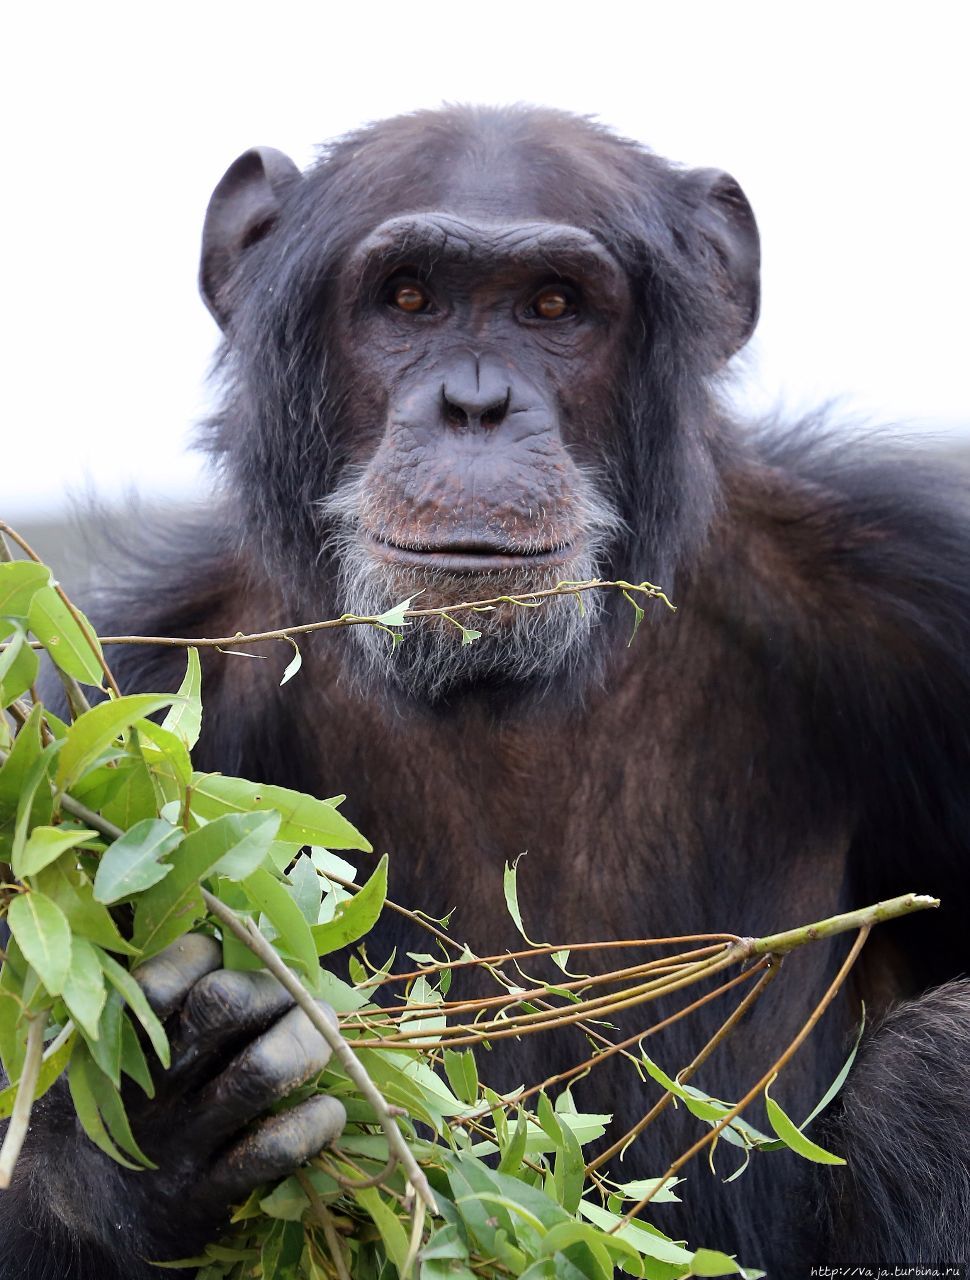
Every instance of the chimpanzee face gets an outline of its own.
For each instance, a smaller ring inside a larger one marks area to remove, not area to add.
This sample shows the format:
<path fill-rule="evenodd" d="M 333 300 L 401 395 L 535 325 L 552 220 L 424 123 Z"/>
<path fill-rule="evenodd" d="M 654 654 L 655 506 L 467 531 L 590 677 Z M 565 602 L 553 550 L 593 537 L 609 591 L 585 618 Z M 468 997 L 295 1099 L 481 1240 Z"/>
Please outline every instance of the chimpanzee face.
<path fill-rule="evenodd" d="M 356 611 L 421 593 L 420 604 L 430 606 L 525 592 L 596 576 L 619 519 L 596 472 L 613 406 L 631 300 L 623 269 L 589 231 L 555 222 L 473 218 L 449 210 L 392 217 L 362 239 L 345 264 L 338 295 L 345 322 L 340 360 L 349 373 L 347 413 L 353 425 L 352 471 L 323 506 L 342 529 L 341 556 L 347 600 Z M 542 614 L 507 604 L 480 621 L 476 654 L 461 644 L 461 630 L 440 621 L 424 625 L 425 637 L 434 637 L 416 673 L 404 652 L 387 657 L 387 672 L 427 691 L 482 677 L 481 664 L 519 679 L 556 667 L 583 641 L 592 620 L 572 600 L 546 603 Z"/>

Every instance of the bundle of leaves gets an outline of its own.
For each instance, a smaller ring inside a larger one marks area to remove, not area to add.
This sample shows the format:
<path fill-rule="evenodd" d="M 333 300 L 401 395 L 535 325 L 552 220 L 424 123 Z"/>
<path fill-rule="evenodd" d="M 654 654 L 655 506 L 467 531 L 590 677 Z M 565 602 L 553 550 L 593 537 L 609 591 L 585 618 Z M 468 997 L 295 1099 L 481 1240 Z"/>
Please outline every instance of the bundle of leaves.
<path fill-rule="evenodd" d="M 386 857 L 363 876 L 336 851 L 371 851 L 367 841 L 340 812 L 341 796 L 324 800 L 255 781 L 194 772 L 191 757 L 203 716 L 197 651 L 188 648 L 186 676 L 177 694 L 121 694 L 90 625 L 39 562 L 8 559 L 0 565 L 0 905 L 12 933 L 0 970 L 0 1059 L 9 1084 L 0 1094 L 0 1117 L 11 1116 L 0 1157 L 0 1187 L 9 1184 L 34 1100 L 65 1076 L 80 1124 L 95 1145 L 130 1169 L 151 1167 L 127 1120 L 123 1098 L 131 1089 L 153 1090 L 153 1075 L 170 1061 L 167 1034 L 130 970 L 194 929 L 220 939 L 226 968 L 270 967 L 311 1010 L 323 998 L 338 1014 L 337 1052 L 321 1076 L 284 1100 L 284 1108 L 320 1091 L 342 1100 L 349 1120 L 339 1141 L 291 1178 L 255 1193 L 234 1213 L 232 1234 L 192 1261 L 203 1280 L 286 1280 L 508 1277 L 608 1280 L 616 1271 L 656 1280 L 692 1275 L 756 1275 L 722 1253 L 686 1247 L 635 1216 L 649 1200 L 676 1198 L 677 1172 L 694 1148 L 649 1182 L 613 1181 L 601 1157 L 587 1159 L 583 1149 L 602 1135 L 610 1117 L 577 1111 L 568 1083 L 619 1051 L 660 1085 L 656 1112 L 676 1098 L 708 1126 L 696 1149 L 721 1137 L 746 1150 L 786 1146 L 813 1160 L 842 1162 L 812 1143 L 769 1097 L 772 1138 L 739 1119 L 740 1108 L 767 1087 L 783 1059 L 736 1105 L 711 1098 L 685 1083 L 719 1037 L 675 1078 L 649 1059 L 638 1038 L 618 1045 L 604 1031 L 609 1012 L 719 975 L 723 991 L 746 983 L 748 993 L 722 1029 L 724 1035 L 777 970 L 777 955 L 827 930 L 818 926 L 756 941 L 726 935 L 701 939 L 690 950 L 596 977 L 569 972 L 564 951 L 530 943 L 514 956 L 477 957 L 450 937 L 443 923 L 387 901 Z M 573 1070 L 503 1097 L 479 1079 L 474 1046 L 578 1024 L 587 1034 L 592 1054 Z M 401 910 L 428 932 L 430 952 L 412 954 L 407 972 L 368 961 L 365 942 L 383 910 Z M 38 649 L 45 649 L 62 678 L 73 714 L 63 721 L 37 700 Z M 826 923 L 829 932 L 860 927 L 855 954 L 870 923 L 931 902 L 913 897 Z M 492 977 L 492 1000 L 448 1000 L 455 969 L 475 965 Z M 524 963 L 551 954 L 564 974 L 556 983 L 528 981 Z M 506 872 L 506 904 L 521 930 L 513 867 Z M 360 954 L 325 963 L 354 943 Z M 91 707 L 82 685 L 103 699 Z"/>

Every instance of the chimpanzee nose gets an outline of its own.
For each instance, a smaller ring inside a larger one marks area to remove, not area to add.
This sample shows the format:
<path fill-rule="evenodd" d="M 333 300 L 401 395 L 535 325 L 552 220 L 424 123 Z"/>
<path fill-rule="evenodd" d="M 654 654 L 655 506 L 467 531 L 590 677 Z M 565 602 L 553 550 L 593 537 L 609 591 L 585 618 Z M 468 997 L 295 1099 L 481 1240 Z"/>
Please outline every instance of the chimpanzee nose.
<path fill-rule="evenodd" d="M 508 413 L 511 391 L 508 381 L 499 371 L 484 368 L 476 358 L 448 371 L 442 390 L 443 412 L 448 425 L 457 427 L 472 426 L 490 427 L 499 425 Z"/>

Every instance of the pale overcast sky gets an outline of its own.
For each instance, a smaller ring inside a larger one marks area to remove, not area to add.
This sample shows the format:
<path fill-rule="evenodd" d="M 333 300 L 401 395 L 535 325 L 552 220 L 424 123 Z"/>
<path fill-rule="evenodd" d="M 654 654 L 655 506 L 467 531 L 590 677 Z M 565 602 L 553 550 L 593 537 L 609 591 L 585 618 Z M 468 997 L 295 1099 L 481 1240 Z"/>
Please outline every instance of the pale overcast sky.
<path fill-rule="evenodd" d="M 676 160 L 730 169 L 750 196 L 763 232 L 764 313 L 743 384 L 753 405 L 779 400 L 796 408 L 839 395 L 856 415 L 941 432 L 970 431 L 968 94 L 966 11 L 956 4 L 677 2 L 401 2 L 350 4 L 170 2 L 163 4 L 21 4 L 5 12 L 3 107 L 3 424 L 0 513 L 9 518 L 61 509 L 65 485 L 117 497 L 128 485 L 172 497 L 200 489 L 200 461 L 186 451 L 190 424 L 206 403 L 203 377 L 218 335 L 195 289 L 199 232 L 210 190 L 232 158 L 252 144 L 273 144 L 307 164 L 316 143 L 371 119 L 447 100 L 542 103 L 592 114 Z"/>

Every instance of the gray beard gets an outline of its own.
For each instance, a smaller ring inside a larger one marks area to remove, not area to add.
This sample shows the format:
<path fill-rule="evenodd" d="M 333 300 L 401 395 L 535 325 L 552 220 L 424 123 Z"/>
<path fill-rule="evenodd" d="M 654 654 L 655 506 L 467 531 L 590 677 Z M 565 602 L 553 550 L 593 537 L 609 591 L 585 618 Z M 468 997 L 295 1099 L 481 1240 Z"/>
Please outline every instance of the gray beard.
<path fill-rule="evenodd" d="M 377 627 L 362 624 L 349 627 L 348 643 L 354 647 L 354 675 L 365 686 L 389 686 L 405 695 L 431 704 L 460 691 L 510 684 L 542 689 L 551 683 L 577 677 L 581 666 L 585 677 L 597 666 L 593 633 L 603 620 L 603 592 L 586 592 L 579 598 L 566 596 L 544 600 L 537 607 L 503 604 L 488 612 L 459 611 L 453 616 L 463 627 L 481 632 L 480 638 L 464 645 L 461 628 L 441 617 L 409 620 L 398 643 Z M 414 595 L 413 608 L 448 606 L 505 595 L 518 595 L 554 588 L 562 581 L 586 581 L 600 576 L 607 549 L 622 524 L 613 510 L 589 485 L 581 507 L 582 552 L 560 566 L 464 574 L 392 564 L 377 557 L 363 541 L 359 531 L 362 492 L 358 481 L 344 484 L 320 505 L 332 526 L 324 551 L 338 566 L 339 611 L 360 616 L 378 616 Z"/>

